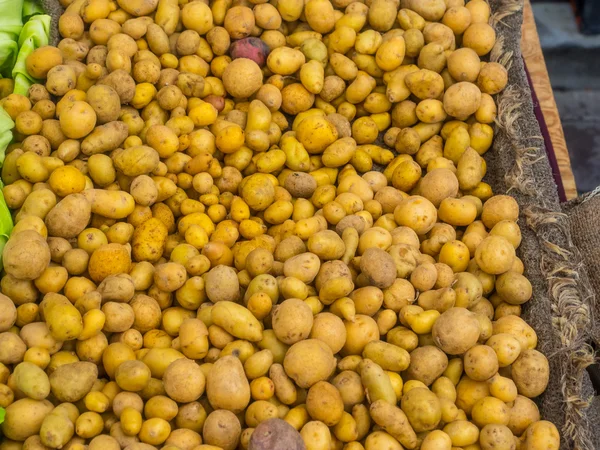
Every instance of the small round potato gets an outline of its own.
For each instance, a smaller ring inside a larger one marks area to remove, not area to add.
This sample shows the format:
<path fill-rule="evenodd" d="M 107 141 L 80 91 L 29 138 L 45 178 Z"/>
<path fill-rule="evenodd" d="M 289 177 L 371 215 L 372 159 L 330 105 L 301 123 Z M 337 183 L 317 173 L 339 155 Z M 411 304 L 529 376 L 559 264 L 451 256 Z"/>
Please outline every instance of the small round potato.
<path fill-rule="evenodd" d="M 547 358 L 537 350 L 529 349 L 522 352 L 512 365 L 511 375 L 517 387 L 519 394 L 532 398 L 539 396 L 547 387 L 549 376 L 549 364 Z"/>
<path fill-rule="evenodd" d="M 307 338 L 311 331 L 313 324 L 313 316 L 312 311 L 307 303 L 297 298 L 290 298 L 275 307 L 272 316 L 272 323 L 273 329 L 278 339 L 284 343 L 290 345 Z"/>
<path fill-rule="evenodd" d="M 438 397 L 432 392 L 426 388 L 417 387 L 412 389 L 404 394 L 401 401 L 401 408 L 405 413 L 411 425 L 416 432 L 420 432 L 429 431 L 436 428 L 441 419 L 441 406 Z"/>
<path fill-rule="evenodd" d="M 432 333 L 435 344 L 449 354 L 459 355 L 464 353 L 476 344 L 479 339 L 480 332 L 479 323 L 473 313 L 464 308 L 451 308 L 442 314 L 433 325 Z"/>
<path fill-rule="evenodd" d="M 317 339 L 306 339 L 291 346 L 286 355 L 283 363 L 286 373 L 295 381 L 297 385 L 303 388 L 308 388 L 321 381 L 328 379 L 335 369 L 336 363 L 331 348 L 321 340 Z"/>
<path fill-rule="evenodd" d="M 394 217 L 398 225 L 402 226 L 406 226 L 414 230 L 418 235 L 422 235 L 430 231 L 433 227 L 437 218 L 437 211 L 434 205 L 427 199 L 421 196 L 411 196 L 401 201 L 394 211 Z"/>
<path fill-rule="evenodd" d="M 457 82 L 448 88 L 444 93 L 443 100 L 444 109 L 448 115 L 460 120 L 464 120 L 477 111 L 481 103 L 481 92 L 477 86 L 468 82 Z"/>
<path fill-rule="evenodd" d="M 479 56 L 483 56 L 489 53 L 492 49 L 496 41 L 496 34 L 494 28 L 487 23 L 472 23 L 465 31 L 463 35 L 463 46 L 473 49 Z"/>
<path fill-rule="evenodd" d="M 197 400 L 204 393 L 205 383 L 205 377 L 199 365 L 192 360 L 186 359 L 177 359 L 168 366 L 163 376 L 163 381 L 166 393 L 174 400 L 181 403 L 188 403 Z"/>
<path fill-rule="evenodd" d="M 475 260 L 477 264 L 484 272 L 495 275 L 501 274 L 510 270 L 516 256 L 514 247 L 508 240 L 501 236 L 488 236 L 478 246 L 475 253 Z"/>
<path fill-rule="evenodd" d="M 378 248 L 368 248 L 361 256 L 360 264 L 361 272 L 369 280 L 370 284 L 379 288 L 384 289 L 390 287 L 396 279 L 396 267 L 393 258 L 385 251 Z"/>

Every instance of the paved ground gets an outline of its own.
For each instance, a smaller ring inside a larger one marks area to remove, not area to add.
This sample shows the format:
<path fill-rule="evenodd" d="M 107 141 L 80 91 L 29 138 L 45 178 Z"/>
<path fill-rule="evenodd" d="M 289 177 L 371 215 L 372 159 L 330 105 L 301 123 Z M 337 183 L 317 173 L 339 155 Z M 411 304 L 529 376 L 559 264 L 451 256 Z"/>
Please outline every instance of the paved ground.
<path fill-rule="evenodd" d="M 561 118 L 578 190 L 583 193 L 592 190 L 600 184 L 600 36 L 583 36 L 577 30 L 574 16 L 569 3 L 542 3 L 533 3 L 533 8 L 539 35 L 555 97 Z"/>

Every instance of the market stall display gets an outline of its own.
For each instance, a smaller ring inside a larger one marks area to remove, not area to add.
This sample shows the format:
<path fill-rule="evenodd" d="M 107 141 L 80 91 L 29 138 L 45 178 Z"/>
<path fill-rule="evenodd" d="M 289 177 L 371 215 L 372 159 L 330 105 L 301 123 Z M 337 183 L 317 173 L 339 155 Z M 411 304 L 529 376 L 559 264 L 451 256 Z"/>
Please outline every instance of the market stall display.
<path fill-rule="evenodd" d="M 537 172 L 546 177 L 547 167 L 535 168 L 518 146 L 531 135 L 516 133 L 518 90 L 527 88 L 507 48 L 512 42 L 502 28 L 519 13 L 519 4 L 452 1 L 374 0 L 369 4 L 322 0 L 243 3 L 211 2 L 73 0 L 57 22 L 62 39 L 57 47 L 39 46 L 25 57 L 27 73 L 38 80 L 25 95 L 8 94 L 1 103 L 16 128 L 2 168 L 5 201 L 14 212 L 15 227 L 4 248 L 0 306 L 0 406 L 6 407 L 1 449 L 28 447 L 111 449 L 337 449 L 560 448 L 559 428 L 568 446 L 587 443 L 587 429 L 573 430 L 577 405 L 547 421 L 549 403 L 564 369 L 545 358 L 553 344 L 551 315 L 538 315 L 551 309 L 543 269 L 531 259 L 543 257 L 538 239 L 516 222 L 524 214 L 533 219 L 526 193 Z M 493 195 L 510 187 L 515 195 Z"/>

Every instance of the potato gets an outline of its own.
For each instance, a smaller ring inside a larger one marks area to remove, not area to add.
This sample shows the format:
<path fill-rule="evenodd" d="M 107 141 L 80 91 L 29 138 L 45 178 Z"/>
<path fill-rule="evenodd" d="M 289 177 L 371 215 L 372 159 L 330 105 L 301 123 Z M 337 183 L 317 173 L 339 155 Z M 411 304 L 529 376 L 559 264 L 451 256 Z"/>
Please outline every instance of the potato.
<path fill-rule="evenodd" d="M 457 197 L 459 185 L 456 175 L 450 169 L 434 169 L 426 174 L 423 178 L 419 186 L 419 188 L 421 195 L 433 203 L 434 207 L 439 207 L 440 203 L 447 198 Z"/>
<path fill-rule="evenodd" d="M 121 219 L 127 217 L 133 210 L 135 206 L 135 202 L 132 196 L 126 192 L 116 190 L 112 191 L 97 189 L 88 189 L 82 192 L 82 195 L 91 203 L 92 213 L 101 215 L 111 219 Z"/>
<path fill-rule="evenodd" d="M 65 402 L 75 402 L 83 398 L 91 389 L 98 375 L 98 371 L 96 365 L 88 362 L 75 362 L 69 364 L 61 365 L 52 372 L 50 376 L 50 383 L 53 395 L 59 400 Z"/>
<path fill-rule="evenodd" d="M 250 312 L 250 311 L 242 306 L 230 301 L 220 301 L 213 306 L 211 310 L 211 319 L 213 323 L 221 327 L 232 335 L 236 337 L 254 342 L 262 341 L 262 329 L 261 325 L 255 317 Z"/>
<path fill-rule="evenodd" d="M 325 231 L 320 231 L 309 237 L 307 244 L 308 250 L 317 255 L 321 259 L 325 261 L 330 260 L 336 260 L 342 257 L 345 250 L 345 246 L 343 241 L 339 235 L 333 231 L 329 230 L 323 230 Z"/>
<path fill-rule="evenodd" d="M 515 337 L 520 343 L 522 350 L 535 348 L 537 344 L 537 336 L 534 330 L 524 320 L 517 316 L 513 315 L 509 315 L 498 319 L 493 323 L 493 334 L 507 333 Z"/>
<path fill-rule="evenodd" d="M 408 448 L 414 448 L 417 444 L 417 437 L 414 430 L 411 427 L 405 414 L 401 409 L 382 400 L 377 400 L 371 404 L 369 411 L 373 420 L 393 437 L 397 440 L 404 446 Z"/>
<path fill-rule="evenodd" d="M 283 75 L 290 75 L 298 71 L 305 62 L 306 62 L 304 54 L 299 50 L 292 49 L 288 47 L 279 47 L 272 50 L 268 56 L 267 61 L 267 65 L 272 73 Z"/>
<path fill-rule="evenodd" d="M 45 218 L 45 222 L 50 234 L 53 236 L 67 238 L 73 238 L 80 234 L 87 226 L 91 217 L 91 206 L 85 197 L 79 194 L 72 194 L 67 196 L 51 209 Z"/>
<path fill-rule="evenodd" d="M 371 360 L 385 370 L 400 372 L 406 370 L 409 365 L 410 358 L 408 354 L 404 349 L 393 344 L 382 341 L 371 341 L 365 346 L 362 356 Z"/>
<path fill-rule="evenodd" d="M 519 207 L 516 201 L 512 197 L 505 195 L 497 195 L 485 202 L 481 216 L 481 219 L 487 228 L 491 229 L 499 222 L 503 220 L 511 220 L 516 221 L 519 216 Z"/>
<path fill-rule="evenodd" d="M 67 297 L 50 292 L 46 294 L 40 306 L 49 330 L 52 336 L 59 341 L 71 340 L 79 337 L 83 329 L 83 324 L 81 314 L 72 304 Z"/>
<path fill-rule="evenodd" d="M 477 443 L 479 436 L 479 431 L 476 425 L 465 420 L 457 420 L 446 425 L 443 430 L 451 439 L 453 446 L 459 445 L 464 446 L 475 444 Z"/>
<path fill-rule="evenodd" d="M 467 148 L 465 152 L 459 158 L 457 166 L 457 176 L 461 190 L 466 191 L 473 189 L 480 183 L 485 174 L 483 166 L 483 160 L 475 150 L 471 148 Z"/>
<path fill-rule="evenodd" d="M 364 389 L 361 383 L 361 379 L 360 375 L 353 371 L 349 370 L 341 371 L 332 381 L 332 384 L 338 389 L 342 397 L 345 409 L 350 410 L 354 405 L 362 403 L 364 401 L 365 395 Z"/>
<path fill-rule="evenodd" d="M 187 359 L 179 359 L 172 362 L 167 368 L 163 376 L 163 381 L 166 393 L 175 401 L 186 403 L 197 400 L 204 392 L 205 386 L 205 378 L 204 374 L 198 365 L 194 361 Z"/>
<path fill-rule="evenodd" d="M 548 361 L 544 355 L 538 351 L 533 349 L 525 349 L 519 356 L 512 365 L 511 375 L 517 387 L 519 394 L 532 398 L 536 397 L 545 391 L 548 383 L 549 373 L 549 366 Z"/>
<path fill-rule="evenodd" d="M 441 95 L 444 89 L 444 85 L 442 77 L 437 73 L 433 71 L 425 69 L 420 69 L 420 70 L 410 73 L 405 76 L 404 81 L 410 92 L 421 100 L 428 99 L 436 99 Z M 448 114 L 452 115 L 448 110 L 444 104 L 444 108 Z M 444 93 L 444 98 L 447 96 Z"/>
<path fill-rule="evenodd" d="M 220 265 L 210 270 L 205 280 L 205 290 L 208 297 L 212 302 L 227 301 L 234 301 L 238 299 L 240 294 L 239 289 L 239 282 L 235 271 L 229 267 Z"/>
<path fill-rule="evenodd" d="M 485 238 L 477 248 L 475 254 L 475 259 L 479 267 L 486 273 L 498 275 L 508 271 L 511 267 L 516 256 L 514 248 L 508 240 L 500 236 L 495 235 Z"/>
<path fill-rule="evenodd" d="M 233 412 L 240 412 L 247 406 L 250 400 L 250 388 L 244 373 L 243 367 L 239 359 L 233 356 L 224 356 L 216 361 L 208 374 L 206 382 L 206 390 L 209 402 L 215 408 L 227 409 Z"/>
<path fill-rule="evenodd" d="M 551 449 L 558 449 L 560 446 L 560 435 L 555 425 L 548 421 L 542 420 L 530 425 L 527 429 L 522 437 L 522 442 L 526 449 L 546 448 Z"/>
<path fill-rule="evenodd" d="M 285 276 L 296 278 L 308 284 L 314 280 L 320 268 L 320 261 L 317 255 L 309 252 L 305 252 L 292 257 L 286 260 L 284 264 L 283 271 Z M 277 247 L 279 249 L 281 245 Z"/>
<path fill-rule="evenodd" d="M 307 338 L 311 331 L 313 324 L 313 314 L 308 304 L 301 300 L 292 298 L 286 300 L 274 308 L 272 316 L 272 326 L 275 334 L 280 341 L 286 344 L 290 345 Z"/>
<path fill-rule="evenodd" d="M 424 234 L 431 230 L 437 219 L 437 212 L 433 204 L 425 198 L 420 196 L 412 196 L 402 200 L 394 210 L 394 217 L 398 225 L 402 226 L 406 226 L 412 229 L 419 235 Z"/>
<path fill-rule="evenodd" d="M 496 35 L 494 29 L 487 23 L 474 22 L 464 31 L 462 46 L 473 49 L 479 56 L 483 56 L 490 52 L 494 45 L 496 40 Z"/>
<path fill-rule="evenodd" d="M 264 450 L 280 446 L 287 449 L 294 450 L 301 450 L 306 448 L 301 436 L 292 426 L 285 421 L 278 418 L 272 418 L 260 423 L 254 430 L 250 438 L 248 450 Z"/>
<path fill-rule="evenodd" d="M 244 98 L 248 97 L 257 91 L 262 84 L 262 74 L 258 65 L 252 60 L 245 58 L 237 58 L 228 65 L 223 74 L 223 84 L 228 93 L 234 97 L 240 98 Z"/>
<path fill-rule="evenodd" d="M 32 436 L 38 434 L 45 417 L 51 412 L 53 406 L 48 400 L 36 400 L 25 398 L 16 401 L 7 407 L 4 421 L 2 425 L 2 432 L 6 438 L 16 440 L 23 441 Z M 23 421 L 23 417 L 27 417 L 27 421 Z"/>
<path fill-rule="evenodd" d="M 168 232 L 166 226 L 159 220 L 155 218 L 151 218 L 144 222 L 134 231 L 132 245 L 132 252 L 133 256 L 136 261 L 146 261 L 155 262 L 159 260 L 162 255 Z"/>
<path fill-rule="evenodd" d="M 463 308 L 450 308 L 441 315 L 436 321 L 433 327 L 432 332 L 433 338 L 437 345 L 448 354 L 458 355 L 462 354 L 477 343 L 480 331 L 478 322 L 473 313 Z M 461 324 L 460 328 L 456 328 L 457 323 Z"/>
<path fill-rule="evenodd" d="M 331 384 L 324 381 L 319 381 L 310 388 L 306 400 L 306 405 L 308 413 L 311 417 L 324 423 L 329 426 L 334 426 L 340 421 L 343 415 L 343 402 L 339 391 Z"/>
<path fill-rule="evenodd" d="M 320 340 L 316 339 L 307 339 L 292 345 L 286 354 L 283 364 L 286 372 L 296 383 L 299 387 L 308 388 L 320 381 L 327 379 L 334 371 L 336 364 L 333 354 L 329 346 Z M 308 365 L 305 363 L 309 360 L 313 362 Z"/>
<path fill-rule="evenodd" d="M 100 282 L 110 275 L 129 272 L 131 262 L 131 258 L 127 248 L 119 244 L 105 244 L 93 252 L 90 258 L 88 268 L 91 277 L 95 282 Z"/>
<path fill-rule="evenodd" d="M 310 109 L 315 100 L 314 94 L 310 93 L 301 83 L 292 83 L 281 90 L 282 100 L 282 109 L 284 113 L 295 115 Z M 322 95 L 327 89 L 331 88 L 327 84 L 327 79 L 325 79 L 323 89 L 321 92 Z M 339 79 L 342 84 L 343 80 Z"/>
<path fill-rule="evenodd" d="M 305 6 L 304 14 L 308 23 L 312 29 L 319 33 L 327 33 L 333 29 L 335 22 L 333 7 L 328 0 L 309 0 Z"/>
<path fill-rule="evenodd" d="M 82 141 L 81 148 L 82 153 L 89 156 L 114 150 L 121 145 L 127 137 L 128 131 L 127 125 L 122 122 L 113 121 L 97 127 Z M 89 170 L 93 171 L 93 166 L 91 166 Z"/>
<path fill-rule="evenodd" d="M 531 284 L 527 278 L 520 274 L 515 272 L 509 271 L 499 276 L 496 281 L 495 287 L 498 294 L 504 301 L 512 305 L 520 305 L 528 301 L 532 295 L 532 288 Z"/>
<path fill-rule="evenodd" d="M 135 177 L 139 175 L 147 174 L 155 170 L 159 162 L 159 154 L 153 148 L 146 146 L 134 146 L 117 153 L 113 159 L 116 168 L 122 172 L 125 176 Z"/>
<path fill-rule="evenodd" d="M 510 405 L 510 416 L 508 425 L 507 425 L 514 435 L 522 435 L 530 425 L 539 421 L 540 419 L 540 414 L 537 406 L 535 402 L 526 397 L 518 394 L 516 398 Z"/>
<path fill-rule="evenodd" d="M 317 187 L 317 181 L 311 176 L 301 172 L 294 172 L 287 177 L 286 178 L 284 187 L 294 198 L 310 198 L 313 194 Z"/>
<path fill-rule="evenodd" d="M 0 294 L 0 332 L 4 332 L 9 330 L 15 323 L 17 319 L 17 309 L 15 305 L 11 299 L 4 294 Z"/>
<path fill-rule="evenodd" d="M 472 114 L 476 112 L 480 105 L 481 101 L 481 92 L 474 84 L 466 82 L 457 82 L 451 86 L 445 91 L 443 99 L 444 109 L 446 113 L 462 121 Z"/>
<path fill-rule="evenodd" d="M 307 445 L 313 445 L 317 448 L 330 448 L 332 439 L 329 428 L 321 421 L 310 421 L 305 424 L 300 431 L 301 436 L 306 447 L 301 448 L 311 448 Z"/>
<path fill-rule="evenodd" d="M 431 345 L 421 347 L 417 348 L 410 353 L 410 364 L 406 372 L 410 378 L 423 382 L 426 386 L 431 384 L 445 371 L 448 365 L 448 359 L 445 353 L 436 347 Z"/>
<path fill-rule="evenodd" d="M 46 84 L 46 88 L 52 95 L 65 95 L 67 92 L 76 87 L 76 73 L 72 66 L 63 64 L 52 66 L 47 72 L 46 77 L 47 79 Z M 47 70 L 43 67 L 40 67 L 42 71 Z"/>
<path fill-rule="evenodd" d="M 36 232 L 31 230 L 26 230 L 12 236 L 5 245 L 3 251 L 3 262 L 5 271 L 16 278 L 22 280 L 32 280 L 39 277 L 43 272 L 50 262 L 50 250 L 45 239 Z"/>
<path fill-rule="evenodd" d="M 441 220 L 453 226 L 467 226 L 475 220 L 477 216 L 477 209 L 474 203 L 464 199 L 446 198 L 439 204 L 438 215 Z"/>
<path fill-rule="evenodd" d="M 50 46 L 44 46 L 34 50 L 27 58 L 25 62 L 27 71 L 32 77 L 40 79 L 46 78 L 49 71 L 54 67 L 63 64 L 63 56 L 58 48 Z"/>
<path fill-rule="evenodd" d="M 232 412 L 225 410 L 217 410 L 210 413 L 206 419 L 202 428 L 202 433 L 206 444 L 227 450 L 231 450 L 235 449 L 238 443 L 241 432 L 241 426 L 239 420 Z"/>
<path fill-rule="evenodd" d="M 96 85 L 89 88 L 86 99 L 95 112 L 97 117 L 98 123 L 103 124 L 117 120 L 119 118 L 121 111 L 121 103 L 119 95 L 116 90 L 108 85 Z"/>
<path fill-rule="evenodd" d="M 50 394 L 50 383 L 46 374 L 43 370 L 34 364 L 29 362 L 22 362 L 15 367 L 13 374 L 17 388 L 28 397 L 34 400 L 43 400 Z"/>
<path fill-rule="evenodd" d="M 401 407 L 415 432 L 419 432 L 428 431 L 436 428 L 441 419 L 441 408 L 440 403 L 436 395 L 426 388 L 413 388 L 402 396 Z"/>

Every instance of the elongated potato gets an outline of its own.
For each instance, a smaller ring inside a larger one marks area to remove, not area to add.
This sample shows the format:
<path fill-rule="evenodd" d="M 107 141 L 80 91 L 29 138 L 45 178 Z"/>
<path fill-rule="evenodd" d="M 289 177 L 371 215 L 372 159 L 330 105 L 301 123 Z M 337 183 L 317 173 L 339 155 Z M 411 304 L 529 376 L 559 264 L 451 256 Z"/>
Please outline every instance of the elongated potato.
<path fill-rule="evenodd" d="M 90 156 L 96 154 L 105 153 L 113 150 L 119 147 L 125 140 L 129 134 L 129 130 L 126 124 L 120 121 L 113 121 L 97 127 L 81 142 L 81 152 L 85 155 Z"/>
<path fill-rule="evenodd" d="M 150 218 L 135 229 L 132 242 L 132 256 L 137 261 L 142 261 L 157 262 L 162 256 L 168 234 L 168 230 L 164 223 L 158 219 L 154 218 Z"/>
<path fill-rule="evenodd" d="M 87 226 L 91 217 L 91 203 L 81 194 L 72 194 L 67 196 L 54 207 L 50 210 L 45 219 L 46 226 L 52 236 L 65 238 L 67 239 L 77 237 Z"/>
<path fill-rule="evenodd" d="M 410 357 L 407 351 L 402 348 L 383 341 L 372 341 L 366 345 L 363 351 L 363 357 L 371 360 L 380 366 L 382 369 L 396 372 L 400 372 L 407 369 L 410 361 Z"/>
<path fill-rule="evenodd" d="M 250 400 L 250 389 L 248 381 L 246 378 L 242 364 L 238 358 L 234 356 L 224 356 L 216 361 L 210 370 L 206 382 L 206 390 L 209 402 L 216 409 L 226 409 L 236 413 L 242 411 L 248 404 Z"/>
<path fill-rule="evenodd" d="M 82 195 L 90 202 L 92 212 L 110 219 L 123 219 L 133 212 L 135 205 L 134 199 L 129 193 L 122 191 L 113 191 L 97 189 L 89 189 L 82 192 Z"/>
<path fill-rule="evenodd" d="M 259 322 L 248 309 L 236 303 L 228 301 L 222 301 L 216 303 L 211 310 L 211 319 L 213 323 L 221 327 L 234 336 L 243 339 L 255 342 L 262 340 L 262 328 Z"/>
<path fill-rule="evenodd" d="M 360 373 L 362 383 L 366 390 L 369 399 L 373 402 L 380 400 L 390 404 L 396 404 L 397 399 L 390 380 L 388 376 L 379 365 L 368 359 L 364 359 L 361 364 Z"/>
<path fill-rule="evenodd" d="M 150 173 L 155 170 L 159 162 L 159 153 L 151 147 L 141 145 L 143 146 L 134 146 L 118 152 L 114 159 L 115 167 L 127 176 L 135 177 L 136 176 Z"/>
<path fill-rule="evenodd" d="M 405 413 L 398 407 L 383 400 L 377 400 L 371 404 L 369 411 L 373 420 L 386 431 L 403 445 L 407 448 L 411 449 L 417 447 L 417 436 L 410 424 Z"/>

